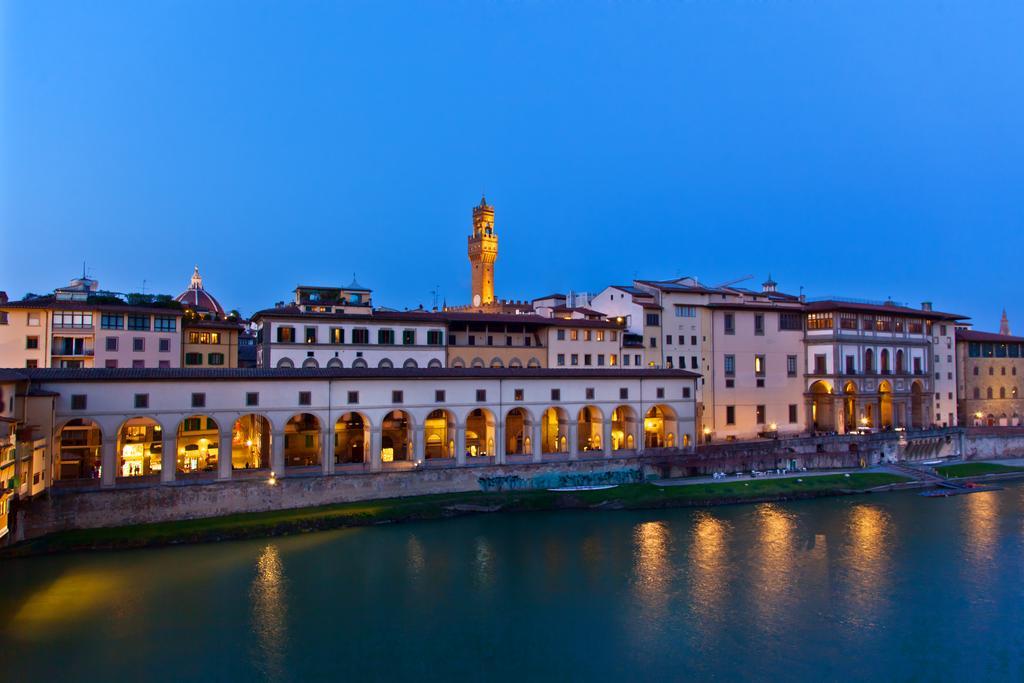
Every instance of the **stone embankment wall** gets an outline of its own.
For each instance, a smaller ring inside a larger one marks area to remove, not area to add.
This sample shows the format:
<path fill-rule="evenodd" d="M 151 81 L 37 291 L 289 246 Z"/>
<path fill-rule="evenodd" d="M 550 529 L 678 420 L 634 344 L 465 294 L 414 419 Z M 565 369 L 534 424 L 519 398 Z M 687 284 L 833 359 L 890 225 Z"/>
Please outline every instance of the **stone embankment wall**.
<path fill-rule="evenodd" d="M 875 464 L 881 460 L 918 460 L 960 454 L 965 447 L 963 429 L 943 429 L 900 434 L 836 435 L 709 445 L 692 454 L 673 451 L 650 452 L 638 457 L 463 467 L 430 467 L 407 471 L 280 478 L 273 486 L 265 480 L 193 482 L 125 488 L 80 490 L 55 490 L 19 510 L 16 534 L 18 541 L 61 530 L 151 523 L 395 497 L 488 490 L 502 490 L 596 483 L 622 483 L 646 478 L 799 467 L 811 469 L 849 468 Z M 981 435 L 967 440 L 967 450 L 995 457 L 992 453 L 1024 454 L 1024 428 L 1018 437 Z"/>
<path fill-rule="evenodd" d="M 1017 458 L 1024 458 L 1024 428 L 1016 427 L 980 427 L 978 428 L 967 428 L 965 432 L 963 450 L 963 458 L 969 460 L 983 460 Z"/>

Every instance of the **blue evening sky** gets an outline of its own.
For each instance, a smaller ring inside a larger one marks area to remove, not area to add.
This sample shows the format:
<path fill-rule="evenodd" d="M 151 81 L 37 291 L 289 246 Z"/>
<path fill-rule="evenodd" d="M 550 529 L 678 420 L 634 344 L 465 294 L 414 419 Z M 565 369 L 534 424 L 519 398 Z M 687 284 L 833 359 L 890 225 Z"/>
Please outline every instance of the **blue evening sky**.
<path fill-rule="evenodd" d="M 1017 332 L 1024 332 L 1024 308 L 1019 291 L 1024 215 L 1024 4 L 1019 0 L 681 0 L 674 2 L 441 2 L 75 1 L 8 0 L 0 5 L 0 285 L 13 296 L 50 290 L 81 271 L 82 260 L 105 289 L 179 292 L 196 262 L 211 292 L 245 314 L 288 297 L 296 284 L 348 284 L 354 271 L 382 306 L 430 306 L 435 285 L 449 303 L 468 303 L 469 271 L 465 251 L 471 208 L 484 188 L 495 207 L 500 249 L 496 280 L 499 297 L 526 298 L 568 289 L 597 291 L 607 284 L 691 274 L 716 284 L 752 273 L 755 286 L 770 272 L 785 291 L 903 301 L 971 314 L 979 327 L 994 328 L 1005 305 Z"/>

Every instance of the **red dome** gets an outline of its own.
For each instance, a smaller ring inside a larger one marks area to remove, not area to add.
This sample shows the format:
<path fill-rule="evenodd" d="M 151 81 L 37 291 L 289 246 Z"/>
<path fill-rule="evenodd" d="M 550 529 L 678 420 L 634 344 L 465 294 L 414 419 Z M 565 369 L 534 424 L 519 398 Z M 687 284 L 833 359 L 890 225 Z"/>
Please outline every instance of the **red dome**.
<path fill-rule="evenodd" d="M 179 302 L 184 306 L 199 313 L 209 313 L 221 318 L 226 313 L 216 298 L 203 289 L 202 279 L 196 266 L 188 289 L 177 296 L 175 300 Z"/>

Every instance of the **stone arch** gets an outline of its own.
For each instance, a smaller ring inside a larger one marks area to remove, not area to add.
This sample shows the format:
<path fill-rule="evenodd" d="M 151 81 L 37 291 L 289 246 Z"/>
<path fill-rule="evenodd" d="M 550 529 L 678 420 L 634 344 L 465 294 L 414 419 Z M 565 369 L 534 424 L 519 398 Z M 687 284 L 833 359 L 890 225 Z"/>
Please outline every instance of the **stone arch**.
<path fill-rule="evenodd" d="M 361 463 L 366 462 L 366 454 L 369 450 L 370 436 L 370 422 L 366 416 L 358 412 L 346 412 L 338 418 L 334 426 L 334 458 L 336 464 Z"/>
<path fill-rule="evenodd" d="M 611 416 L 612 438 L 612 450 L 634 450 L 636 446 L 636 438 L 637 418 L 636 411 L 629 405 L 620 405 L 613 410 Z"/>
<path fill-rule="evenodd" d="M 532 454 L 533 442 L 532 434 L 533 420 L 526 408 L 516 407 L 508 411 L 505 418 L 505 452 L 510 455 L 523 455 Z"/>
<path fill-rule="evenodd" d="M 461 357 L 457 357 L 451 361 L 451 367 L 456 368 L 465 368 L 465 363 Z"/>
<path fill-rule="evenodd" d="M 811 394 L 811 409 L 810 420 L 813 430 L 835 431 L 835 420 L 833 394 L 832 386 L 826 380 L 818 380 L 811 385 L 809 393 Z"/>
<path fill-rule="evenodd" d="M 508 366 L 510 368 L 522 368 L 523 366 L 521 359 L 517 357 L 514 357 L 509 361 Z"/>
<path fill-rule="evenodd" d="M 285 357 L 278 360 L 276 367 L 279 368 L 294 368 L 294 362 L 289 358 Z"/>
<path fill-rule="evenodd" d="M 863 355 L 864 371 L 867 374 L 871 374 L 875 372 L 874 351 L 872 348 L 866 348 Z"/>
<path fill-rule="evenodd" d="M 435 409 L 428 414 L 424 421 L 424 455 L 426 459 L 454 458 L 455 454 L 455 445 L 456 423 L 455 418 L 451 411 L 444 409 Z"/>
<path fill-rule="evenodd" d="M 470 411 L 465 420 L 465 439 L 466 455 L 470 457 L 487 456 L 495 455 L 497 424 L 493 413 L 485 408 L 477 408 Z"/>
<path fill-rule="evenodd" d="M 504 368 L 505 366 L 504 362 L 498 357 L 493 357 L 490 362 L 489 367 L 494 368 Z"/>
<path fill-rule="evenodd" d="M 895 374 L 903 374 L 905 371 L 905 366 L 904 353 L 902 349 L 897 349 L 895 356 Z"/>
<path fill-rule="evenodd" d="M 541 415 L 541 452 L 547 454 L 568 452 L 569 420 L 568 413 L 562 408 L 553 406 L 546 409 Z"/>
<path fill-rule="evenodd" d="M 364 358 L 358 357 L 352 362 L 351 368 L 360 368 L 364 369 L 368 367 L 367 361 Z"/>
<path fill-rule="evenodd" d="M 388 358 L 382 358 L 378 363 L 378 368 L 393 368 L 393 362 Z"/>
<path fill-rule="evenodd" d="M 924 415 L 925 403 L 923 393 L 923 386 L 920 380 L 915 380 L 911 385 L 911 427 L 917 429 L 923 428 L 925 424 L 925 419 Z"/>
<path fill-rule="evenodd" d="M 118 430 L 116 450 L 116 477 L 146 476 L 161 473 L 163 462 L 163 427 L 157 420 L 145 416 L 126 419 Z"/>
<path fill-rule="evenodd" d="M 892 386 L 888 381 L 882 381 L 879 385 L 878 389 L 879 395 L 879 426 L 883 428 L 892 428 L 894 425 L 893 417 Z"/>
<path fill-rule="evenodd" d="M 667 448 L 676 446 L 678 427 L 678 421 L 676 413 L 671 407 L 663 404 L 657 404 L 647 411 L 644 418 L 644 440 L 645 448 Z"/>
<path fill-rule="evenodd" d="M 577 415 L 577 447 L 579 452 L 603 451 L 603 416 L 600 410 L 592 405 L 582 407 Z"/>
<path fill-rule="evenodd" d="M 264 415 L 254 414 L 246 414 L 238 418 L 234 423 L 232 429 L 232 449 L 231 456 L 233 469 L 239 470 L 268 468 L 270 466 L 272 450 L 272 429 L 270 421 Z"/>
<path fill-rule="evenodd" d="M 326 364 L 326 368 L 343 368 L 343 363 L 340 358 L 333 357 L 328 360 Z"/>
<path fill-rule="evenodd" d="M 312 369 L 319 368 L 319 363 L 314 357 L 308 357 L 302 361 L 302 369 Z"/>
<path fill-rule="evenodd" d="M 429 360 L 427 367 L 433 369 L 442 368 L 443 366 L 442 362 L 438 358 L 433 358 Z"/>
<path fill-rule="evenodd" d="M 479 357 L 474 357 L 470 364 L 470 367 L 475 368 L 481 368 L 485 367 L 483 359 Z"/>
<path fill-rule="evenodd" d="M 216 421 L 207 415 L 197 414 L 184 418 L 177 427 L 175 451 L 176 471 L 181 474 L 192 474 L 204 472 L 216 472 L 219 458 L 220 428 Z"/>
<path fill-rule="evenodd" d="M 407 358 L 403 364 L 403 368 L 412 369 L 419 368 L 418 364 L 416 360 L 412 358 Z"/>
<path fill-rule="evenodd" d="M 531 357 L 528 362 L 527 365 L 528 368 L 538 368 L 543 367 L 539 359 L 535 357 Z"/>
<path fill-rule="evenodd" d="M 318 417 L 310 413 L 300 413 L 292 416 L 287 422 L 284 429 L 284 435 L 285 467 L 309 467 L 321 464 L 321 425 Z"/>
<path fill-rule="evenodd" d="M 401 410 L 394 410 L 386 414 L 381 424 L 381 462 L 402 461 L 412 461 L 413 440 L 412 435 L 413 422 L 409 414 Z"/>
<path fill-rule="evenodd" d="M 844 428 L 846 432 L 851 432 L 857 429 L 858 425 L 857 404 L 856 400 L 857 388 L 856 384 L 849 380 L 844 386 L 843 392 L 844 396 L 843 401 L 843 406 Z"/>
<path fill-rule="evenodd" d="M 58 452 L 58 464 L 55 474 L 58 480 L 99 479 L 101 474 L 101 449 L 103 442 L 102 429 L 98 423 L 92 420 L 81 418 L 74 418 L 66 422 L 57 432 Z"/>

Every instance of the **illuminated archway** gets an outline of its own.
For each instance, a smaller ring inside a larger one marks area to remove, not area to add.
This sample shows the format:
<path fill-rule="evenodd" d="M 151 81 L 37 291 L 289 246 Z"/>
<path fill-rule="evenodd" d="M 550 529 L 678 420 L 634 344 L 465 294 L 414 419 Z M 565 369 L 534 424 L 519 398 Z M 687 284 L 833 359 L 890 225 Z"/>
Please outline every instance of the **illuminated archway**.
<path fill-rule="evenodd" d="M 532 421 L 526 411 L 521 408 L 514 408 L 507 412 L 505 423 L 505 431 L 506 453 L 510 455 L 521 455 L 532 454 Z"/>
<path fill-rule="evenodd" d="M 412 460 L 412 423 L 408 414 L 400 410 L 395 410 L 387 414 L 382 422 L 381 431 L 381 462 L 404 461 Z"/>
<path fill-rule="evenodd" d="M 307 467 L 321 464 L 321 430 L 320 421 L 314 414 L 302 413 L 291 417 L 285 425 L 284 434 L 285 467 Z"/>
<path fill-rule="evenodd" d="M 269 420 L 265 416 L 254 414 L 246 414 L 235 421 L 232 430 L 232 468 L 238 470 L 266 468 L 270 467 L 272 430 Z"/>
<path fill-rule="evenodd" d="M 623 405 L 614 409 L 611 416 L 612 436 L 612 450 L 634 450 L 636 446 L 637 416 L 633 408 L 629 406 Z"/>
<path fill-rule="evenodd" d="M 156 420 L 146 417 L 134 417 L 125 421 L 118 432 L 116 476 L 121 477 L 147 476 L 161 472 L 163 448 L 162 426 Z"/>
<path fill-rule="evenodd" d="M 922 383 L 916 379 L 911 386 L 911 426 L 916 429 L 920 429 L 924 427 L 925 423 L 925 418 L 924 414 L 925 406 Z"/>
<path fill-rule="evenodd" d="M 660 404 L 654 406 L 647 411 L 644 418 L 644 442 L 645 448 L 659 448 L 674 447 L 676 442 L 677 426 L 676 412 L 668 406 Z"/>
<path fill-rule="evenodd" d="M 603 417 L 601 411 L 594 406 L 585 406 L 579 412 L 577 419 L 577 446 L 579 452 L 601 451 L 603 446 Z"/>
<path fill-rule="evenodd" d="M 101 471 L 101 459 L 102 431 L 97 423 L 86 419 L 77 418 L 68 421 L 61 429 L 58 435 L 58 466 L 55 474 L 58 480 L 91 479 L 99 479 Z"/>
<path fill-rule="evenodd" d="M 465 439 L 467 455 L 471 457 L 482 456 L 495 456 L 495 445 L 496 423 L 493 413 L 487 409 L 479 408 L 470 412 L 466 419 L 466 430 Z"/>
<path fill-rule="evenodd" d="M 893 428 L 893 417 L 892 388 L 888 381 L 882 381 L 878 388 L 880 400 L 879 419 L 879 423 L 882 428 Z"/>
<path fill-rule="evenodd" d="M 184 419 L 179 423 L 176 436 L 176 472 L 183 474 L 192 474 L 202 472 L 216 472 L 219 455 L 219 427 L 215 420 L 205 415 L 194 415 Z"/>
<path fill-rule="evenodd" d="M 810 388 L 811 400 L 811 422 L 813 429 L 831 431 L 835 429 L 834 405 L 831 385 L 822 379 L 813 383 Z"/>
<path fill-rule="evenodd" d="M 850 432 L 856 430 L 858 426 L 856 397 L 857 391 L 856 383 L 848 382 L 844 386 L 844 397 L 843 401 L 844 409 L 844 425 L 845 431 Z"/>
<path fill-rule="evenodd" d="M 568 452 L 569 418 L 565 410 L 557 407 L 548 407 L 541 416 L 542 435 L 542 453 L 548 454 Z"/>
<path fill-rule="evenodd" d="M 334 425 L 334 458 L 336 464 L 363 463 L 368 449 L 367 445 L 370 441 L 369 422 L 364 416 L 356 412 L 349 412 L 340 416 Z"/>
<path fill-rule="evenodd" d="M 455 457 L 455 419 L 450 411 L 443 409 L 436 409 L 427 416 L 424 423 L 425 459 L 451 458 Z"/>

